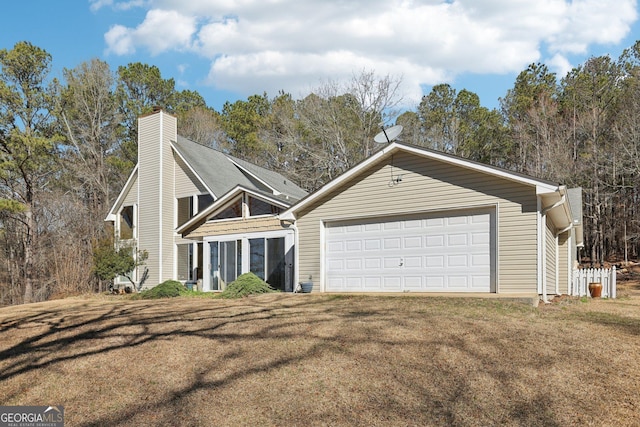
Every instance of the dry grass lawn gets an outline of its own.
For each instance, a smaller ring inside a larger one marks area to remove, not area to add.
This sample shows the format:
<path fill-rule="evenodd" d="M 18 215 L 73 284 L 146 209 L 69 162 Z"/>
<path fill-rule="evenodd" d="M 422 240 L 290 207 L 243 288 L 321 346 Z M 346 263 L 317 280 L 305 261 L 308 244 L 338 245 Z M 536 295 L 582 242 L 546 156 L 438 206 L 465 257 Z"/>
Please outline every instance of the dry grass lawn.
<path fill-rule="evenodd" d="M 458 298 L 333 296 L 329 295 L 265 295 L 236 301 L 190 298 L 138 302 L 109 296 L 82 297 L 0 309 L 0 405 L 64 405 L 67 426 L 312 426 L 319 425 L 478 426 L 501 425 L 526 426 L 625 426 L 640 425 L 640 298 L 638 286 L 631 283 L 616 301 L 566 299 L 536 308 L 497 301 Z"/>

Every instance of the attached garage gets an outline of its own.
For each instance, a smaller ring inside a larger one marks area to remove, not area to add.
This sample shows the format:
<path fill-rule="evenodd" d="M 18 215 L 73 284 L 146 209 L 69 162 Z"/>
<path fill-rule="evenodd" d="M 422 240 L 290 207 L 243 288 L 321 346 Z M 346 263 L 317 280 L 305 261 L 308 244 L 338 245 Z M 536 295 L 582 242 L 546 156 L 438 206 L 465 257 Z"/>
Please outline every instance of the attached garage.
<path fill-rule="evenodd" d="M 313 292 L 400 292 L 490 294 L 529 296 L 555 294 L 568 285 L 571 259 L 557 257 L 559 241 L 565 242 L 565 252 L 582 244 L 581 216 L 574 214 L 568 199 L 572 191 L 561 185 L 439 152 L 394 141 L 370 157 L 308 196 L 279 216 L 280 220 L 294 227 L 296 238 L 295 282 L 313 282 Z M 574 191 L 578 204 L 580 191 Z M 567 239 L 558 238 L 567 232 Z"/>
<path fill-rule="evenodd" d="M 394 218 L 382 220 L 374 219 L 326 223 L 325 228 L 325 272 L 327 292 L 495 292 L 493 277 L 495 273 L 492 247 L 495 247 L 495 228 L 492 224 L 495 214 L 487 210 L 479 212 L 454 212 Z"/>

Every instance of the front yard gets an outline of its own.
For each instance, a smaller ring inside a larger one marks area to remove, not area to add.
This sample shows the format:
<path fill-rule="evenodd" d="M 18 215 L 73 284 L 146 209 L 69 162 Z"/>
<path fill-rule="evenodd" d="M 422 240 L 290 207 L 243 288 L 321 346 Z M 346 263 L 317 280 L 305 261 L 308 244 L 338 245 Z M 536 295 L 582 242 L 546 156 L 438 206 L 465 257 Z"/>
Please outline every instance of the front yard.
<path fill-rule="evenodd" d="M 420 297 L 384 297 L 270 294 L 235 301 L 191 298 L 135 302 L 121 297 L 91 296 L 0 309 L 0 405 L 64 405 L 67 426 L 148 425 L 252 425 L 447 425 L 520 425 L 524 426 L 609 425 L 640 425 L 640 298 L 632 290 L 616 301 L 563 299 L 555 304 L 535 308 L 492 300 Z"/>

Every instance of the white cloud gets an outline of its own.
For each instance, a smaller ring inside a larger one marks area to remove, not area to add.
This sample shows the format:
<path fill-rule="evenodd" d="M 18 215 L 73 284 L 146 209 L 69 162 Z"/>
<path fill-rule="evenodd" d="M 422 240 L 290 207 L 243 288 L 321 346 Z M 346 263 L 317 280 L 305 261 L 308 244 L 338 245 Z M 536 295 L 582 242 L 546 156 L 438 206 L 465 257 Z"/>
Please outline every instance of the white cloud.
<path fill-rule="evenodd" d="M 461 73 L 515 73 L 544 57 L 552 57 L 552 65 L 558 70 L 565 70 L 569 63 L 564 55 L 583 52 L 592 45 L 618 43 L 629 33 L 630 25 L 637 19 L 636 0 L 428 0 L 361 0 L 357 1 L 271 0 L 150 0 L 146 18 L 135 28 L 114 27 L 105 35 L 108 51 L 119 55 L 132 53 L 137 48 L 144 48 L 154 55 L 175 50 L 189 51 L 211 60 L 208 82 L 216 87 L 248 94 L 265 91 L 272 94 L 283 88 L 296 96 L 324 79 L 348 78 L 361 69 L 373 69 L 380 75 L 402 75 L 409 98 L 420 98 L 421 86 L 450 81 Z M 97 0 L 93 3 L 109 4 L 112 0 Z"/>
<path fill-rule="evenodd" d="M 95 12 L 104 7 L 110 7 L 115 10 L 126 11 L 138 7 L 142 7 L 149 3 L 149 0 L 134 0 L 114 2 L 114 0 L 90 0 L 90 10 Z"/>
<path fill-rule="evenodd" d="M 104 37 L 108 47 L 107 49 L 107 53 L 113 53 L 117 55 L 123 55 L 135 53 L 135 48 L 131 30 L 121 25 L 116 25 L 111 27 Z"/>
<path fill-rule="evenodd" d="M 136 51 L 135 46 L 139 45 L 145 47 L 154 55 L 172 50 L 179 50 L 190 49 L 192 37 L 196 30 L 196 21 L 194 17 L 185 16 L 176 11 L 153 9 L 147 13 L 144 21 L 135 28 L 128 28 L 118 25 L 112 27 L 105 35 L 105 40 L 107 44 L 107 53 L 114 53 L 118 55 L 132 54 Z"/>
<path fill-rule="evenodd" d="M 555 72 L 559 80 L 566 75 L 570 71 L 574 68 L 571 64 L 566 57 L 561 54 L 556 54 L 550 59 L 546 63 L 549 67 L 551 71 Z"/>

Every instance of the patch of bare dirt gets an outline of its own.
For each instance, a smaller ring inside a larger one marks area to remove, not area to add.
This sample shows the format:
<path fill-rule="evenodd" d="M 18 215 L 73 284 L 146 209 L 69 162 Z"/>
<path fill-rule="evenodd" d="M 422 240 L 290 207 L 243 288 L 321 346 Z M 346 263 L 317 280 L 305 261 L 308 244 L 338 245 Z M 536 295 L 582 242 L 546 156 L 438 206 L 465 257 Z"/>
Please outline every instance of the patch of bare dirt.
<path fill-rule="evenodd" d="M 418 297 L 382 297 L 280 294 L 246 298 L 241 300 L 185 299 L 133 301 L 117 297 L 76 298 L 0 309 L 0 405 L 64 405 L 67 426 L 189 425 L 193 426 L 280 425 L 294 426 L 335 425 L 463 425 L 564 426 L 568 425 L 625 426 L 640 425 L 640 322 L 637 296 L 631 294 L 618 300 L 576 301 L 536 308 L 494 300 Z"/>

